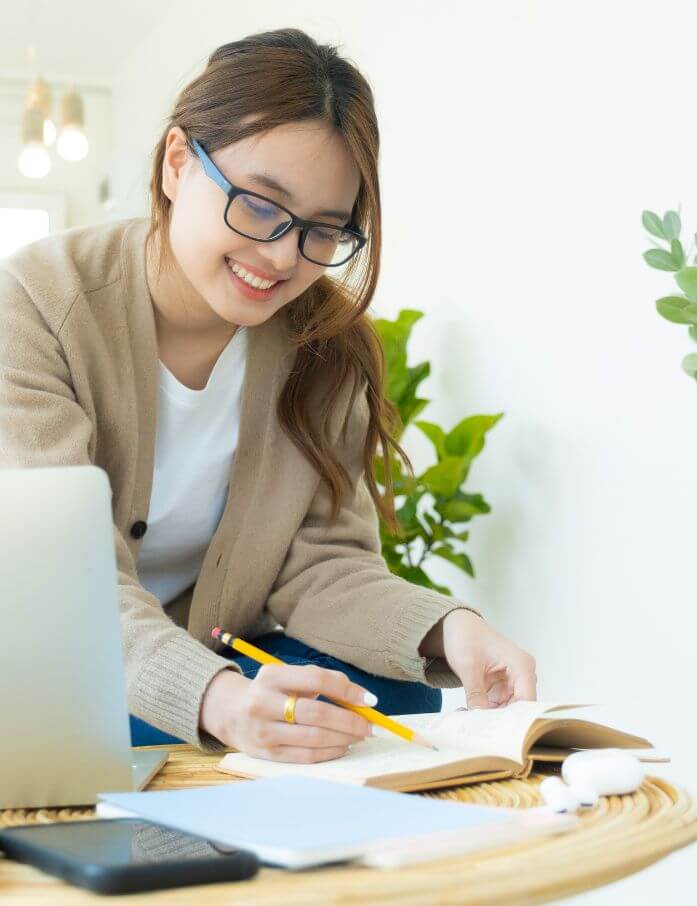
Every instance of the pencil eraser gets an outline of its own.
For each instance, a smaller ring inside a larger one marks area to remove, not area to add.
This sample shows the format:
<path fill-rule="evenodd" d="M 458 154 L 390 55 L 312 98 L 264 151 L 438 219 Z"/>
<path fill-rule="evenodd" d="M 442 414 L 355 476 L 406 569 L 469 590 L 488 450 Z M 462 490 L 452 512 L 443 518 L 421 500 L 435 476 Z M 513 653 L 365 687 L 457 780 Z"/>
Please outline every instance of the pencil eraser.
<path fill-rule="evenodd" d="M 212 630 L 211 634 L 213 638 L 218 638 L 222 631 L 220 627 L 216 627 Z"/>

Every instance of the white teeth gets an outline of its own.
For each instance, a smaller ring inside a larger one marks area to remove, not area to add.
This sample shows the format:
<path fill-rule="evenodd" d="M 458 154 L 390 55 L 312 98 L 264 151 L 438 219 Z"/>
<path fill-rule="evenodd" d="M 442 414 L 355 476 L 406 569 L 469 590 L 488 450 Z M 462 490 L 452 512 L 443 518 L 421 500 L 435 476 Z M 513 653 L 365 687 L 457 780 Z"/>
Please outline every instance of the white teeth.
<path fill-rule="evenodd" d="M 274 285 L 279 281 L 273 281 L 265 280 L 257 276 L 247 273 L 240 265 L 236 264 L 229 265 L 234 273 L 242 279 L 248 284 L 256 288 L 267 289 Z"/>

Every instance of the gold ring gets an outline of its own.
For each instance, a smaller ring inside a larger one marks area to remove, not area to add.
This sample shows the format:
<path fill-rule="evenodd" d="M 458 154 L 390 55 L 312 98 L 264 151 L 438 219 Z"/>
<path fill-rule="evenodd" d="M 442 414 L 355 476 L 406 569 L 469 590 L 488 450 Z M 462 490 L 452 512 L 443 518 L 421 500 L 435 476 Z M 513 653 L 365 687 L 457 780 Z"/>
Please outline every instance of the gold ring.
<path fill-rule="evenodd" d="M 297 695 L 291 694 L 286 699 L 284 710 L 284 720 L 291 723 L 295 723 L 295 709 L 297 701 Z"/>

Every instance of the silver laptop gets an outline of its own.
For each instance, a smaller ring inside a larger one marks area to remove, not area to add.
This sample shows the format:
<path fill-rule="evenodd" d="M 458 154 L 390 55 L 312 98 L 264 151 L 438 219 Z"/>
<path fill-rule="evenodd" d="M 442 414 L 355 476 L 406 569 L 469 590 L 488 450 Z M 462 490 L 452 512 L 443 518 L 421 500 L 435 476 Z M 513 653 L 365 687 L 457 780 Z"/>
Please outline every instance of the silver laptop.
<path fill-rule="evenodd" d="M 140 790 L 167 760 L 167 750 L 136 751 L 131 748 L 117 586 L 117 572 L 111 508 L 111 488 L 106 471 L 93 465 L 0 469 L 0 808 L 13 808 L 94 804 L 98 792 Z"/>

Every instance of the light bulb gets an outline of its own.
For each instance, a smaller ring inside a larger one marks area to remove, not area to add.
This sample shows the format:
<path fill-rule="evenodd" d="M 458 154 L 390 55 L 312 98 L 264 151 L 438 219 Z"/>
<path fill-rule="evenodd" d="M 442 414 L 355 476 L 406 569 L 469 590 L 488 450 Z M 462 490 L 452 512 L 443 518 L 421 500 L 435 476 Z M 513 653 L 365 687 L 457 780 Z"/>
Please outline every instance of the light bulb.
<path fill-rule="evenodd" d="M 78 126 L 67 124 L 61 129 L 56 142 L 56 149 L 59 155 L 68 161 L 78 161 L 84 159 L 88 152 L 89 148 L 87 139 L 82 129 Z"/>
<path fill-rule="evenodd" d="M 25 176 L 32 179 L 41 178 L 47 175 L 51 168 L 51 160 L 47 150 L 40 141 L 29 141 L 23 147 L 18 157 L 18 164 L 20 172 Z"/>
<path fill-rule="evenodd" d="M 56 127 L 51 119 L 46 118 L 43 123 L 43 139 L 44 145 L 49 146 L 53 144 L 56 138 Z"/>

